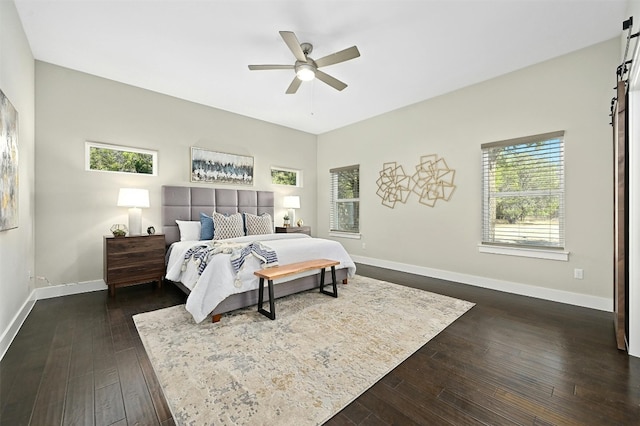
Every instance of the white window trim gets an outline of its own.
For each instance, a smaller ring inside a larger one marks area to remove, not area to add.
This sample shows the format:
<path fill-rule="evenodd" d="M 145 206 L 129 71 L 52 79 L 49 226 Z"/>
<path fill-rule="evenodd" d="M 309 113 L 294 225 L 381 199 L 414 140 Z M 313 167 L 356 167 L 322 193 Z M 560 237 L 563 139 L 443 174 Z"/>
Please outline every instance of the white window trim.
<path fill-rule="evenodd" d="M 332 228 L 333 223 L 331 219 L 334 215 L 330 214 L 329 234 L 330 236 L 346 238 L 357 239 L 361 239 L 360 226 L 358 226 L 358 232 L 353 232 L 337 230 Z M 334 174 L 338 175 L 340 171 L 344 171 L 358 168 L 358 177 L 360 172 L 360 164 L 357 165 L 347 166 L 334 169 L 330 169 L 330 173 L 332 176 L 330 193 L 333 195 L 338 193 L 337 188 L 337 179 L 333 179 Z M 332 206 L 330 208 L 330 212 L 334 213 L 334 205 L 339 202 L 356 202 L 360 205 L 360 197 L 356 198 L 341 198 L 331 199 Z"/>
<path fill-rule="evenodd" d="M 504 255 L 524 257 L 542 259 L 560 261 L 568 261 L 570 252 L 561 250 L 553 250 L 533 248 L 528 248 L 520 246 L 516 247 L 509 247 L 498 245 L 491 245 L 479 243 L 478 246 L 478 250 L 480 253 Z"/>
<path fill-rule="evenodd" d="M 329 235 L 333 237 L 343 238 L 354 239 L 361 239 L 361 234 L 359 233 L 342 232 L 336 231 L 331 231 L 330 230 Z"/>
<path fill-rule="evenodd" d="M 482 226 L 483 240 L 479 245 L 479 251 L 483 253 L 501 254 L 517 256 L 537 258 L 568 261 L 569 252 L 562 251 L 564 247 L 554 247 L 549 249 L 536 247 L 531 248 L 524 244 L 516 244 L 505 246 L 498 242 L 494 242 L 486 240 L 486 235 L 489 225 L 486 221 L 490 219 L 485 214 L 484 203 L 485 191 L 489 191 L 483 181 L 483 205 L 482 209 L 483 219 Z M 483 165 L 481 167 L 483 176 L 485 175 L 484 160 L 484 149 L 494 146 L 511 146 L 519 144 L 548 140 L 552 138 L 560 137 L 562 139 L 563 151 L 563 159 L 562 168 L 563 172 L 561 178 L 560 189 L 555 190 L 506 192 L 492 195 L 497 198 L 508 196 L 529 194 L 527 195 L 545 194 L 562 195 L 563 205 L 566 201 L 564 162 L 564 130 L 546 133 L 484 144 L 482 146 Z M 562 245 L 566 245 L 565 224 L 560 230 L 560 236 L 563 243 Z M 563 210 L 563 220 L 567 218 Z"/>
<path fill-rule="evenodd" d="M 274 170 L 280 171 L 291 172 L 296 173 L 296 185 L 289 185 L 279 184 L 271 182 L 274 185 L 285 187 L 303 187 L 303 179 L 302 170 L 296 169 L 277 166 L 271 166 L 270 169 L 270 173 Z M 271 174 L 270 177 L 271 179 Z"/>
<path fill-rule="evenodd" d="M 131 147 L 89 141 L 85 141 L 85 171 L 108 173 L 115 173 L 142 176 L 158 176 L 158 153 L 157 151 Z M 90 152 L 91 148 L 96 148 L 107 149 L 117 151 L 131 152 L 152 155 L 152 174 L 104 170 L 91 169 L 90 164 L 91 157 L 90 156 Z"/>

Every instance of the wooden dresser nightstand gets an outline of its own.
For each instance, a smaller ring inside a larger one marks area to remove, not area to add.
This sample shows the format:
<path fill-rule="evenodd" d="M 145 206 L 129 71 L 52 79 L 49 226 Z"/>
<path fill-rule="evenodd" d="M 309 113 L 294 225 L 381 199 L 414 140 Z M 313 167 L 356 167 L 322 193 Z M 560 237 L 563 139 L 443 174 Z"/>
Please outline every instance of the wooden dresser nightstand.
<path fill-rule="evenodd" d="M 299 227 L 276 227 L 276 233 L 302 233 L 311 236 L 311 227 L 309 226 L 301 226 Z"/>
<path fill-rule="evenodd" d="M 103 278 L 109 289 L 110 295 L 115 296 L 115 287 L 146 283 L 156 281 L 161 287 L 165 269 L 165 236 L 161 234 L 119 237 L 104 236 L 104 259 Z"/>

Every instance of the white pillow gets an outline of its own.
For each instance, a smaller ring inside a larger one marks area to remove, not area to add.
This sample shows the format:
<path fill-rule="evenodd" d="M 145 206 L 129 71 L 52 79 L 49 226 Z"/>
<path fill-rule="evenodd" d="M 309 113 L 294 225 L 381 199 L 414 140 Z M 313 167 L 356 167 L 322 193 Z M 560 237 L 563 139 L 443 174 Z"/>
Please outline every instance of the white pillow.
<path fill-rule="evenodd" d="M 200 221 L 189 221 L 175 220 L 179 228 L 180 234 L 180 241 L 196 241 L 200 240 L 201 226 Z"/>
<path fill-rule="evenodd" d="M 244 213 L 246 227 L 246 231 L 247 235 L 253 235 L 270 234 L 274 233 L 274 230 L 271 217 L 269 214 L 265 213 L 259 216 L 248 213 Z"/>
<path fill-rule="evenodd" d="M 244 229 L 242 216 L 239 212 L 228 216 L 215 212 L 213 213 L 214 231 L 214 235 L 213 239 L 217 240 L 240 237 L 244 236 Z"/>

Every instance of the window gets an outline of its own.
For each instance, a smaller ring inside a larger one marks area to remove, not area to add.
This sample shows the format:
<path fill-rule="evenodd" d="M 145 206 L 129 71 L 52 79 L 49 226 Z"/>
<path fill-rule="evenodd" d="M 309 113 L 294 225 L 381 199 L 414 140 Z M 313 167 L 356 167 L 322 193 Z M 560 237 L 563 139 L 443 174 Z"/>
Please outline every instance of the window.
<path fill-rule="evenodd" d="M 91 142 L 85 142 L 85 166 L 86 170 L 129 173 L 157 176 L 158 165 L 157 164 L 157 152 L 155 151 Z"/>
<path fill-rule="evenodd" d="M 300 170 L 271 166 L 271 178 L 272 184 L 284 185 L 288 186 L 301 187 L 302 185 L 302 178 Z"/>
<path fill-rule="evenodd" d="M 353 234 L 359 233 L 359 165 L 354 165 L 330 170 L 331 179 L 330 184 L 331 187 L 330 192 L 331 199 L 330 212 L 330 231 L 335 232 L 341 232 Z"/>
<path fill-rule="evenodd" d="M 519 247 L 564 248 L 564 132 L 550 133 L 482 145 L 482 181 L 483 203 L 482 210 L 483 232 L 482 243 Z"/>

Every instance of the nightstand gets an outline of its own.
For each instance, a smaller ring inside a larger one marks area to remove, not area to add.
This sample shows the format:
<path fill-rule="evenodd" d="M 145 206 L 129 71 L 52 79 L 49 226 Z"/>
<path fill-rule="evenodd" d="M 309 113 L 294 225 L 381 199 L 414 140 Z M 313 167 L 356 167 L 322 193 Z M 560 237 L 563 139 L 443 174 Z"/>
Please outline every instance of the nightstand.
<path fill-rule="evenodd" d="M 309 226 L 301 226 L 299 227 L 276 227 L 276 233 L 302 233 L 311 236 L 311 227 Z"/>
<path fill-rule="evenodd" d="M 119 237 L 104 236 L 104 254 L 103 277 L 109 288 L 110 295 L 115 296 L 115 287 L 146 283 L 156 281 L 161 288 L 165 267 L 165 236 L 161 234 Z"/>

